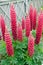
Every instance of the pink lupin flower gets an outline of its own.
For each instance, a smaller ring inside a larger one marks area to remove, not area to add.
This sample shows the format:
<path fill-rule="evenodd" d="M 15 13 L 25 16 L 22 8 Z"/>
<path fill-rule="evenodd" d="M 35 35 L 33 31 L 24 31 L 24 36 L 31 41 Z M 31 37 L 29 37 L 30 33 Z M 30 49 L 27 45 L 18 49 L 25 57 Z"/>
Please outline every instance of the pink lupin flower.
<path fill-rule="evenodd" d="M 22 18 L 22 28 L 24 31 L 25 27 L 25 20 L 26 19 Z"/>
<path fill-rule="evenodd" d="M 36 30 L 36 36 L 35 43 L 38 44 L 39 44 L 42 33 L 42 29 L 43 23 L 43 13 L 41 13 L 38 18 L 38 26 Z"/>
<path fill-rule="evenodd" d="M 7 30 L 7 29 L 6 27 L 5 33 L 5 37 L 6 47 L 6 51 L 8 55 L 9 56 L 13 56 L 14 54 L 14 50 L 12 45 L 12 41 L 9 33 Z"/>
<path fill-rule="evenodd" d="M 16 18 L 16 14 L 14 8 L 14 6 L 12 4 L 10 7 L 10 12 L 11 22 L 11 26 L 13 38 L 15 40 L 17 40 L 17 27 Z"/>
<path fill-rule="evenodd" d="M 17 33 L 17 39 L 20 41 L 22 41 L 23 36 L 22 33 L 22 27 L 18 22 Z"/>
<path fill-rule="evenodd" d="M 1 15 L 0 17 L 1 24 L 1 28 L 3 40 L 6 38 L 4 36 L 5 32 L 5 24 L 4 19 Z"/>
<path fill-rule="evenodd" d="M 37 15 L 35 7 L 33 10 L 32 21 L 32 29 L 36 29 L 36 17 Z"/>
<path fill-rule="evenodd" d="M 30 25 L 30 19 L 28 15 L 26 17 L 26 24 L 25 22 L 26 28 L 26 36 L 28 37 L 30 33 L 31 28 Z"/>
<path fill-rule="evenodd" d="M 30 5 L 30 9 L 29 13 L 30 19 L 31 29 L 32 31 L 32 19 L 33 9 L 32 5 Z"/>
<path fill-rule="evenodd" d="M 30 32 L 28 43 L 28 53 L 30 57 L 32 57 L 34 53 L 34 38 Z"/>

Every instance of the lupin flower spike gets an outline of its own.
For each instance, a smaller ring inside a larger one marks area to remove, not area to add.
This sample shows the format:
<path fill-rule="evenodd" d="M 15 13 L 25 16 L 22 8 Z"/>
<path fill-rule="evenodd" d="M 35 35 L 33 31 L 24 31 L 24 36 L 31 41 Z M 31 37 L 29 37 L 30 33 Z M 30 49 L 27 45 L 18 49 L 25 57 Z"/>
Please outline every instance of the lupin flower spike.
<path fill-rule="evenodd" d="M 17 33 L 17 39 L 20 41 L 22 41 L 23 36 L 22 33 L 22 27 L 18 22 Z"/>
<path fill-rule="evenodd" d="M 16 15 L 14 8 L 14 7 L 13 3 L 10 7 L 10 12 L 11 22 L 11 26 L 13 38 L 15 40 L 17 40 L 17 26 Z"/>
<path fill-rule="evenodd" d="M 26 24 L 25 28 L 26 26 L 26 36 L 28 37 L 30 33 L 31 29 L 30 23 L 30 19 L 28 15 L 26 17 L 26 21 L 25 26 Z"/>
<path fill-rule="evenodd" d="M 43 13 L 41 13 L 38 18 L 38 26 L 36 30 L 36 36 L 35 43 L 38 44 L 39 44 L 41 38 L 42 32 L 43 20 Z"/>
<path fill-rule="evenodd" d="M 30 33 L 28 43 L 28 53 L 30 57 L 32 57 L 34 53 L 34 38 L 31 33 L 30 31 Z"/>
<path fill-rule="evenodd" d="M 14 54 L 14 50 L 12 45 L 12 41 L 9 33 L 6 27 L 5 33 L 5 37 L 6 47 L 6 51 L 8 55 L 9 56 L 13 56 Z"/>
<path fill-rule="evenodd" d="M 1 15 L 0 17 L 1 24 L 1 28 L 3 40 L 5 40 L 4 33 L 5 35 L 5 24 L 4 19 Z"/>

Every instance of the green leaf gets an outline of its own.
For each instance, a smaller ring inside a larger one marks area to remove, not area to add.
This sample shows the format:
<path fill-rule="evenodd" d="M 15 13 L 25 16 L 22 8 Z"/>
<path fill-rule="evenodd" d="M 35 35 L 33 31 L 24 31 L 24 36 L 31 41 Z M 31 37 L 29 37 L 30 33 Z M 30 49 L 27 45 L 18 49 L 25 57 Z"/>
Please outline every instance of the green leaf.
<path fill-rule="evenodd" d="M 5 54 L 6 52 L 6 45 L 4 41 L 2 39 L 0 42 L 0 54 Z"/>
<path fill-rule="evenodd" d="M 35 38 L 36 36 L 36 30 L 32 30 L 32 33 Z"/>

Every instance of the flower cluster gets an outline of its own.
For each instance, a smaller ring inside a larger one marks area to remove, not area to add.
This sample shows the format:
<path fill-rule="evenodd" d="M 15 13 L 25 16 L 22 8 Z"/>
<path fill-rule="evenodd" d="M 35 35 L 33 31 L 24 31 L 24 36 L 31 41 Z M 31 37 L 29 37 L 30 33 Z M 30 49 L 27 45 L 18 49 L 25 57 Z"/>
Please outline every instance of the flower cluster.
<path fill-rule="evenodd" d="M 14 8 L 14 5 L 12 3 L 10 7 L 10 19 L 11 19 L 11 22 L 10 23 L 11 23 L 12 36 L 13 38 L 11 39 L 10 35 L 7 28 L 6 28 L 6 25 L 4 21 L 4 18 L 2 16 L 0 16 L 1 30 L 2 31 L 2 37 L 3 37 L 3 39 L 6 42 L 6 51 L 7 51 L 7 53 L 9 56 L 13 56 L 14 55 L 14 49 L 12 44 L 12 39 L 14 39 L 15 43 L 17 39 L 19 41 L 22 42 L 23 41 L 24 35 L 23 35 L 24 33 L 22 31 L 25 30 L 25 32 L 26 33 L 25 36 L 28 38 L 28 53 L 30 57 L 32 57 L 34 53 L 34 46 L 36 42 L 36 44 L 39 44 L 41 38 L 41 35 L 42 35 L 42 28 L 43 28 L 43 12 L 40 13 L 40 15 L 38 16 L 38 20 L 37 20 L 37 12 L 36 9 L 32 7 L 32 5 L 30 7 L 29 13 L 27 13 L 26 18 L 24 19 L 24 17 L 22 18 L 22 24 L 21 23 L 18 23 L 18 25 L 17 25 L 17 20 L 16 17 L 18 17 L 16 16 L 15 8 Z M 36 37 L 34 38 L 34 35 L 32 35 L 32 30 L 34 29 L 36 31 Z M 38 21 L 38 25 L 37 25 L 37 21 Z M 37 27 L 36 27 L 37 26 Z"/>

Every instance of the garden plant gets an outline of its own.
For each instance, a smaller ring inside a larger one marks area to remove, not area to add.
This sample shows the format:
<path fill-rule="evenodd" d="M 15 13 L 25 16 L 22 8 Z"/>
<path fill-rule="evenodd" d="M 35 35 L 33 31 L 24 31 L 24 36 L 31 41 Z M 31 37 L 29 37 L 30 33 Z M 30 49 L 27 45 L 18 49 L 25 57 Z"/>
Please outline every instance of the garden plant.
<path fill-rule="evenodd" d="M 28 12 L 28 14 L 27 12 L 25 19 L 23 16 L 20 23 L 19 21 L 18 23 L 17 18 L 17 17 L 15 9 L 13 4 L 11 4 L 10 6 L 10 10 L 9 14 L 10 12 L 10 17 L 11 31 L 9 32 L 6 24 L 5 23 L 4 17 L 1 15 L 0 16 L 0 24 L 1 26 L 0 27 L 2 35 L 0 35 L 0 65 L 42 65 L 43 59 L 43 11 L 42 9 L 38 15 L 38 13 L 36 9 L 37 8 L 35 8 L 31 5 L 30 4 L 30 8 Z"/>

